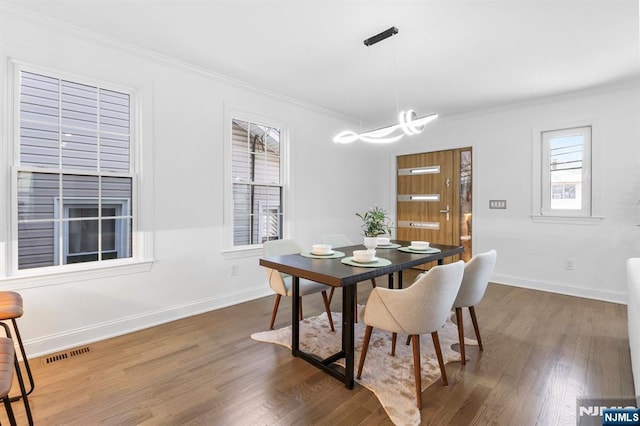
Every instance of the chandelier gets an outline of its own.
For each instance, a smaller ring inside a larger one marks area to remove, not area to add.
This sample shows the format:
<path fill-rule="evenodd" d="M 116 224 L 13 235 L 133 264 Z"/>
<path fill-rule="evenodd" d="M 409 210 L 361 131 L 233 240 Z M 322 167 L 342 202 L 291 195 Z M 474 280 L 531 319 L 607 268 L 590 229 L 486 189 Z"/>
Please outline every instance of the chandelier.
<path fill-rule="evenodd" d="M 414 110 L 409 110 L 398 112 L 398 123 L 381 128 L 360 133 L 348 130 L 339 133 L 332 139 L 336 143 L 346 144 L 354 142 L 358 140 L 371 143 L 392 143 L 398 141 L 405 135 L 410 136 L 422 133 L 426 124 L 438 117 L 435 113 L 418 118 Z M 364 43 L 367 47 L 394 35 L 398 33 L 397 27 L 392 27 L 387 30 L 380 33 L 365 40 Z M 397 87 L 396 89 L 396 98 L 397 96 Z"/>

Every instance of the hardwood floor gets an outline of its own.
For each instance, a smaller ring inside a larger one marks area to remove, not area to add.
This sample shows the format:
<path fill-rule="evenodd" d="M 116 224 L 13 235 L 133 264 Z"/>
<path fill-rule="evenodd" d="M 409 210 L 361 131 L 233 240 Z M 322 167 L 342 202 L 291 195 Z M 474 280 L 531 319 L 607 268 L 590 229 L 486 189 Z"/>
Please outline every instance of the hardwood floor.
<path fill-rule="evenodd" d="M 274 295 L 89 345 L 88 352 L 46 364 L 44 358 L 31 360 L 37 387 L 29 399 L 36 425 L 179 425 L 281 425 L 324 424 L 329 425 L 392 424 L 376 397 L 360 385 L 349 391 L 340 382 L 290 354 L 285 347 L 253 341 L 249 334 L 268 328 Z M 625 306 L 492 284 L 476 310 L 485 349 L 481 355 L 473 345 L 466 348 L 471 359 L 464 367 L 459 363 L 447 364 L 448 388 L 439 381 L 423 392 L 422 424 L 576 425 L 576 398 L 582 396 L 633 396 Z M 305 297 L 304 314 L 310 316 L 324 312 L 320 295 Z M 290 323 L 290 298 L 281 303 L 275 328 Z M 27 424 L 21 402 L 13 402 L 19 424 Z M 371 289 L 369 282 L 359 284 L 359 301 L 364 302 Z M 474 336 L 471 322 L 465 309 L 465 335 Z M 4 410 L 0 409 L 0 422 L 8 424 Z M 332 306 L 338 312 L 340 297 L 335 297 Z"/>

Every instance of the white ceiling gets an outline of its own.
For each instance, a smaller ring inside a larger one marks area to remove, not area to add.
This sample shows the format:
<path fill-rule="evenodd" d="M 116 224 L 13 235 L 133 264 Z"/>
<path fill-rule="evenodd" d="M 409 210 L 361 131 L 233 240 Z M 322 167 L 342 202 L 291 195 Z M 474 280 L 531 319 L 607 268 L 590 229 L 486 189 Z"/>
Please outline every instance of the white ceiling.
<path fill-rule="evenodd" d="M 639 18 L 638 0 L 227 0 L 1 0 L 5 3 L 33 11 L 251 84 L 373 124 L 385 125 L 395 121 L 397 97 L 400 110 L 411 106 L 420 116 L 436 111 L 443 117 L 552 95 L 619 83 L 635 79 L 640 75 Z M 366 48 L 362 41 L 392 26 L 399 28 L 397 36 Z"/>

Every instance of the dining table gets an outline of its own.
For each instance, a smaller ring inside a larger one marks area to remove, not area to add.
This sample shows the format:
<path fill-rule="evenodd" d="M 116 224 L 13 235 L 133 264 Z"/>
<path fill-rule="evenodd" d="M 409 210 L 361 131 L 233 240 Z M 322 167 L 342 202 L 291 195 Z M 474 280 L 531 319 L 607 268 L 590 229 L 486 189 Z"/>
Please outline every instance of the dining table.
<path fill-rule="evenodd" d="M 376 262 L 371 264 L 359 264 L 354 262 L 351 255 L 353 251 L 366 249 L 363 245 L 356 245 L 334 248 L 336 253 L 344 253 L 343 257 L 333 256 L 329 257 L 315 256 L 305 253 L 261 257 L 258 264 L 292 276 L 292 356 L 301 358 L 343 382 L 348 389 L 352 389 L 354 385 L 355 325 L 354 305 L 357 283 L 387 275 L 389 288 L 402 288 L 402 271 L 431 262 L 442 264 L 446 258 L 451 258 L 463 252 L 463 246 L 432 244 L 428 250 L 417 251 L 408 249 L 411 245 L 410 241 L 391 240 L 389 248 L 378 247 L 376 251 Z M 300 350 L 299 282 L 300 278 L 311 280 L 332 287 L 342 287 L 342 339 L 341 350 L 330 356 L 323 358 Z M 344 359 L 344 366 L 338 365 L 337 361 Z M 397 286 L 393 278 L 397 272 Z"/>

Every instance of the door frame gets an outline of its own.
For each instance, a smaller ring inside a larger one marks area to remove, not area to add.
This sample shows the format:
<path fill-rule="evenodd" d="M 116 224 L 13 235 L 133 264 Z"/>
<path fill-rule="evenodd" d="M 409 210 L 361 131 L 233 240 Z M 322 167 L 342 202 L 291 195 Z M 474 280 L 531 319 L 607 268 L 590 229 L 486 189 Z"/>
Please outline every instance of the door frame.
<path fill-rule="evenodd" d="M 473 235 L 473 200 L 473 146 L 464 147 L 425 151 L 416 152 L 394 153 L 392 159 L 392 171 L 394 175 L 394 179 L 390 180 L 393 184 L 390 192 L 392 195 L 392 201 L 395 223 L 394 230 L 395 236 L 397 236 L 398 208 L 398 195 L 397 191 L 398 185 L 398 169 L 397 167 L 398 157 L 403 156 L 435 153 L 453 151 L 453 166 L 455 171 L 453 177 L 454 202 L 451 208 L 451 214 L 454 219 L 453 224 L 452 236 L 453 240 L 464 247 L 464 252 L 459 256 L 463 260 L 467 261 L 472 257 Z M 461 192 L 461 153 L 467 151 L 471 153 L 470 171 L 471 181 L 471 199 L 469 203 L 471 218 L 471 227 L 469 239 L 461 240 L 461 204 L 460 200 Z"/>

